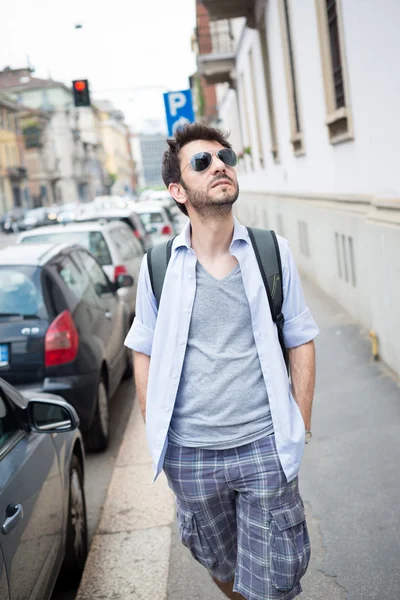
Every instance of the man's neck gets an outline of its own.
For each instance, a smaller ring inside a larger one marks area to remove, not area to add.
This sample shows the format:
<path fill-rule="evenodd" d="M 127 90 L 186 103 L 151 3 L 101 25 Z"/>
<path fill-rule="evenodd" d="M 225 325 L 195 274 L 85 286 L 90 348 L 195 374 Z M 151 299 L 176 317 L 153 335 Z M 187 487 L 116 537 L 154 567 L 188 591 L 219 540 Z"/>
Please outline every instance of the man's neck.
<path fill-rule="evenodd" d="M 232 212 L 222 219 L 212 220 L 208 221 L 200 220 L 195 217 L 191 219 L 191 244 L 193 249 L 198 256 L 202 256 L 210 259 L 214 259 L 227 254 L 233 237 L 234 227 L 234 218 Z"/>

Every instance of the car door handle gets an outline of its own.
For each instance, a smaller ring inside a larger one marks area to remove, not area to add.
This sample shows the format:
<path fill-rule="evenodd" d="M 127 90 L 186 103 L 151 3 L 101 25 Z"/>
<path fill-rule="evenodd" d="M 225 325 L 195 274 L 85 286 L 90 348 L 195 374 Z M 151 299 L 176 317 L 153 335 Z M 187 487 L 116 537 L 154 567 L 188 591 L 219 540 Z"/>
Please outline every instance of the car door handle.
<path fill-rule="evenodd" d="M 111 311 L 106 311 L 105 313 L 105 317 L 110 320 L 112 319 L 112 315 Z"/>
<path fill-rule="evenodd" d="M 21 504 L 9 504 L 6 509 L 6 518 L 3 524 L 2 529 L 3 533 L 6 535 L 12 532 L 18 525 L 22 521 L 23 517 L 23 509 Z"/>

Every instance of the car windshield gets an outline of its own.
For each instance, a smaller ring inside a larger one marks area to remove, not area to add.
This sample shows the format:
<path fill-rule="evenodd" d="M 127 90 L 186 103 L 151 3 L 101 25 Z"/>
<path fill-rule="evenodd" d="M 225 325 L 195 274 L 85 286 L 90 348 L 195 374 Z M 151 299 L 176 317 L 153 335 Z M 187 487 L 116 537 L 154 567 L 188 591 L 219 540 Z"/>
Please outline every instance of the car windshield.
<path fill-rule="evenodd" d="M 37 267 L 27 266 L 19 266 L 12 265 L 8 266 L 0 266 L 0 317 L 15 316 L 38 318 L 46 318 L 47 314 L 43 299 L 40 277 L 40 271 Z"/>
<path fill-rule="evenodd" d="M 88 249 L 98 260 L 102 266 L 111 265 L 112 262 L 109 250 L 106 242 L 102 233 L 98 231 L 77 231 L 61 230 L 63 231 L 56 232 L 42 233 L 37 235 L 24 237 L 21 243 L 27 244 L 30 243 L 63 243 L 78 244 Z"/>
<path fill-rule="evenodd" d="M 140 218 L 142 222 L 145 226 L 152 224 L 163 223 L 164 221 L 161 213 L 159 212 L 148 212 L 144 213 L 139 213 Z"/>

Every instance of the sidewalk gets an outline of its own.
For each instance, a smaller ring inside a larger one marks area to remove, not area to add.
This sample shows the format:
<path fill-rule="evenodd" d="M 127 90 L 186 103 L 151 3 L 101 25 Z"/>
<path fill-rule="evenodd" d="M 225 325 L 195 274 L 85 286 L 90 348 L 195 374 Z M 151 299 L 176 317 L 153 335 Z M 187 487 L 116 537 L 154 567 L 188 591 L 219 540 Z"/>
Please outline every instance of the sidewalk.
<path fill-rule="evenodd" d="M 163 473 L 152 486 L 153 468 L 145 437 L 145 429 L 137 400 L 136 399 L 122 442 L 97 533 L 94 537 L 77 598 L 77 600 L 164 600 L 167 596 L 168 573 L 172 528 L 175 516 L 174 509 L 174 498 Z"/>

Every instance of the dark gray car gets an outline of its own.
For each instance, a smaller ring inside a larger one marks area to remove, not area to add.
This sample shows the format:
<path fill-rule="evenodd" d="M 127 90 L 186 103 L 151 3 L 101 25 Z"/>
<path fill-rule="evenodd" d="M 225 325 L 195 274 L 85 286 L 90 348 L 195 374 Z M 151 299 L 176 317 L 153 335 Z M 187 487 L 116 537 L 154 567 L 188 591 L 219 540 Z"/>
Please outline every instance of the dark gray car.
<path fill-rule="evenodd" d="M 76 412 L 68 403 L 55 395 L 24 392 L 24 397 L 13 387 L 0 378 L 0 600 L 49 600 L 58 576 L 64 570 L 70 585 L 76 585 L 82 573 L 87 554 L 87 527 L 84 488 L 84 451 L 82 437 L 78 429 L 79 420 Z"/>

